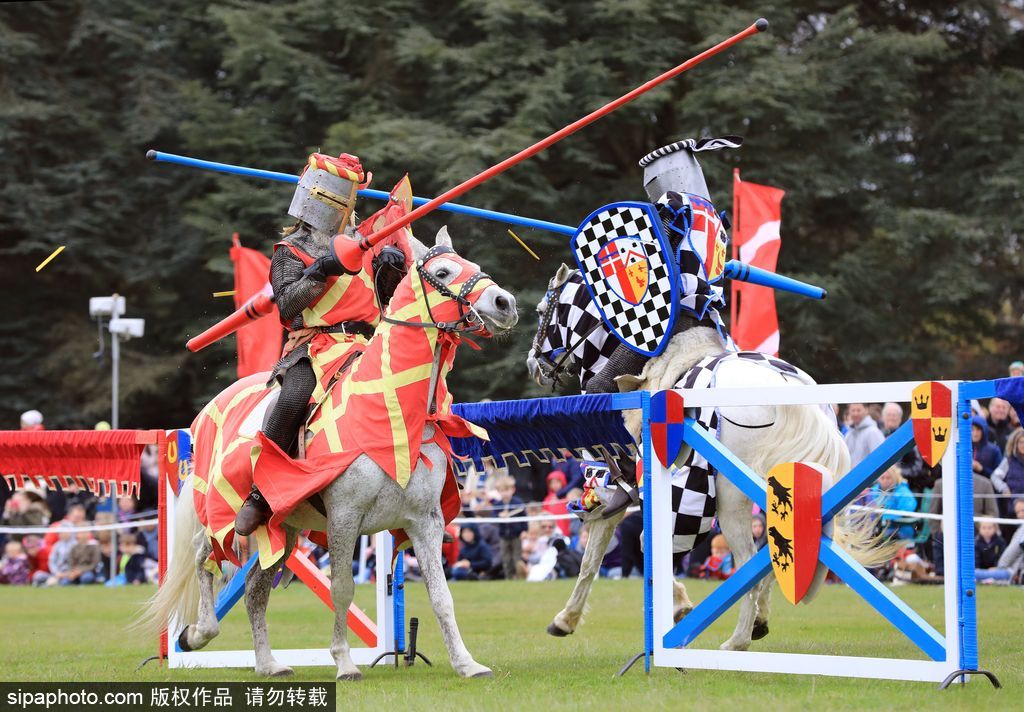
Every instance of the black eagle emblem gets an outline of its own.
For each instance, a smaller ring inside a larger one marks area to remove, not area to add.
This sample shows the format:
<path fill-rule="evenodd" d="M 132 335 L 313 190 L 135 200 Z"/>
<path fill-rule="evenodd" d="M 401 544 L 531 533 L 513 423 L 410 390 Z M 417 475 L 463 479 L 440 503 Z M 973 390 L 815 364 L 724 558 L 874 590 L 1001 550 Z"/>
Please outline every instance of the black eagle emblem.
<path fill-rule="evenodd" d="M 773 563 L 779 566 L 782 571 L 786 571 L 794 561 L 792 544 L 792 540 L 787 538 L 772 525 L 768 530 L 773 542 L 776 553 L 772 555 L 772 559 Z"/>
<path fill-rule="evenodd" d="M 770 476 L 767 481 L 772 490 L 775 500 L 772 504 L 772 512 L 778 515 L 780 519 L 785 520 L 793 508 L 791 490 L 778 481 L 774 476 Z"/>

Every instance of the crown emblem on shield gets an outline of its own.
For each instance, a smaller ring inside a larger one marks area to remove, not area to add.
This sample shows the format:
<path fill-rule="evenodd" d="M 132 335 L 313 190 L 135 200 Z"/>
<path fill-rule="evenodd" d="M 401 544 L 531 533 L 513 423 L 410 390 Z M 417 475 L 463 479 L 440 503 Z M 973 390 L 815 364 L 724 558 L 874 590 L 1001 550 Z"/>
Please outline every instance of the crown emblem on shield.
<path fill-rule="evenodd" d="M 913 389 L 912 398 L 914 405 L 911 415 L 915 443 L 925 463 L 932 467 L 936 466 L 941 460 L 946 450 L 952 422 L 953 413 L 951 391 L 943 383 L 934 381 L 922 383 Z"/>

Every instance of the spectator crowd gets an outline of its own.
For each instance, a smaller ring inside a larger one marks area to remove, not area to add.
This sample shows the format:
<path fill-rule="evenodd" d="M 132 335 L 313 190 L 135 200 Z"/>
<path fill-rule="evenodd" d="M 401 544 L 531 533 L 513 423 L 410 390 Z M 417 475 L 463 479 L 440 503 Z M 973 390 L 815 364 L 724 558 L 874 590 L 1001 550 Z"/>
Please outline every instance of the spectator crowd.
<path fill-rule="evenodd" d="M 0 584 L 12 585 L 59 586 L 100 584 L 114 585 L 156 582 L 158 539 L 156 524 L 139 523 L 156 518 L 157 480 L 157 463 L 155 447 L 151 446 L 143 454 L 140 465 L 142 486 L 139 497 L 98 497 L 73 485 L 58 489 L 45 488 L 32 483 L 13 492 L 6 480 L 0 477 L 0 527 L 31 531 L 0 532 L 0 545 L 4 554 L 0 561 Z M 22 414 L 21 430 L 44 430 L 42 414 L 33 410 Z M 107 526 L 121 523 L 127 526 L 115 530 Z"/>
<path fill-rule="evenodd" d="M 523 462 L 469 471 L 462 483 L 461 525 L 450 525 L 443 549 L 445 572 L 454 581 L 517 579 L 541 581 L 578 575 L 589 535 L 588 526 L 569 512 L 584 494 L 585 477 L 581 464 L 566 451 L 561 459 L 541 460 L 530 454 Z M 151 582 L 155 579 L 158 537 L 155 525 L 136 525 L 116 532 L 88 527 L 153 517 L 156 504 L 156 455 L 148 450 L 142 459 L 142 490 L 139 498 L 98 499 L 71 486 L 58 492 L 29 486 L 12 493 L 0 479 L 2 526 L 47 528 L 39 533 L 1 534 L 0 584 L 54 586 Z M 1006 401 L 993 397 L 986 403 L 972 403 L 972 461 L 975 516 L 1019 520 L 1021 524 L 981 522 L 975 525 L 977 580 L 984 582 L 1021 584 L 1024 573 L 1024 434 L 1016 410 Z M 875 573 L 886 581 L 931 583 L 941 581 L 944 574 L 944 541 L 941 519 L 920 517 L 920 513 L 942 514 L 943 467 L 928 467 L 915 446 L 884 472 L 858 499 L 881 537 L 902 543 L 898 557 Z M 906 421 L 907 414 L 899 403 L 871 404 L 853 403 L 835 412 L 855 467 Z M 603 577 L 625 577 L 642 575 L 642 513 L 634 510 L 621 521 L 603 557 L 600 572 Z M 730 577 L 735 567 L 730 549 L 716 522 L 711 532 L 691 552 L 676 559 L 677 575 L 721 580 Z M 751 537 L 759 548 L 767 544 L 765 513 L 754 506 L 751 513 Z M 43 429 L 41 413 L 30 411 L 22 417 L 22 429 Z M 407 576 L 415 579 L 418 569 L 414 550 L 407 553 Z M 373 569 L 372 548 L 361 559 Z M 353 553 L 353 568 L 361 566 L 359 551 Z"/>

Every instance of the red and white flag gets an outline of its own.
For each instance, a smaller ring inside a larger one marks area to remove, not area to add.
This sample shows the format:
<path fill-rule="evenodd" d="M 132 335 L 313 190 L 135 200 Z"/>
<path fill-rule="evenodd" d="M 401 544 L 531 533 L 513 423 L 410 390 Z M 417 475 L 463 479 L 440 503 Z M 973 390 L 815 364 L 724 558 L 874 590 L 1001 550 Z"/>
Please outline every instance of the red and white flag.
<path fill-rule="evenodd" d="M 252 374 L 271 370 L 281 356 L 283 334 L 276 306 L 273 315 L 252 321 L 236 332 L 237 348 L 237 374 L 240 379 Z M 234 262 L 235 308 L 239 308 L 251 297 L 263 288 L 269 277 L 270 260 L 259 251 L 242 247 L 235 232 L 229 258 Z"/>
<path fill-rule="evenodd" d="M 741 181 L 738 170 L 734 169 L 734 219 L 733 258 L 771 272 L 775 272 L 780 245 L 781 202 L 786 192 L 777 188 Z M 779 352 L 779 332 L 774 289 L 733 280 L 732 284 L 731 305 L 731 334 L 740 349 L 759 352 L 777 356 Z"/>

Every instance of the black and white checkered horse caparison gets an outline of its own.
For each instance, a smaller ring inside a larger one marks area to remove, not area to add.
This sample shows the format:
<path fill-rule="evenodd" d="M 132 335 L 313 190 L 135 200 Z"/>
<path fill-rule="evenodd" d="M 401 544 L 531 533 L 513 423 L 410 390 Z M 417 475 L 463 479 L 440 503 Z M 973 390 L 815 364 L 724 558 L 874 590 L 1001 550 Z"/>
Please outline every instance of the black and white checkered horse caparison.
<path fill-rule="evenodd" d="M 579 369 L 581 385 L 587 383 L 593 375 L 601 371 L 620 342 L 610 334 L 604 324 L 598 325 L 602 320 L 596 304 L 592 300 L 579 271 L 575 269 L 560 289 L 548 294 L 547 299 L 558 298 L 537 356 L 555 360 L 572 344 L 571 357 Z"/>
<path fill-rule="evenodd" d="M 580 343 L 580 337 L 588 332 L 601 318 L 578 271 L 574 271 L 562 287 L 549 292 L 547 299 L 558 298 L 538 355 L 556 359 L 569 342 L 576 344 L 572 355 L 580 370 L 581 383 L 585 383 L 606 364 L 611 352 L 621 343 L 602 326 L 595 329 Z M 675 552 L 689 552 L 707 537 L 716 514 L 716 494 L 715 471 L 704 457 L 690 447 L 682 464 L 672 472 L 673 546 Z M 681 380 L 683 389 L 714 388 L 717 368 L 727 360 L 738 359 L 753 362 L 807 383 L 814 383 L 803 371 L 780 359 L 755 352 L 734 352 L 728 351 L 704 358 L 688 370 Z M 719 415 L 716 408 L 702 407 L 690 411 L 690 415 L 710 432 L 717 435 L 719 431 Z"/>
<path fill-rule="evenodd" d="M 715 470 L 702 455 L 685 445 L 686 451 L 682 466 L 672 470 L 673 548 L 676 553 L 689 551 L 706 538 L 711 528 L 716 511 Z M 814 383 L 806 373 L 782 360 L 756 352 L 725 352 L 704 358 L 688 370 L 681 380 L 681 387 L 687 389 L 713 388 L 716 384 L 716 374 L 720 365 L 731 360 L 741 360 L 751 362 L 807 383 Z M 712 407 L 688 408 L 688 414 L 715 436 L 719 435 L 720 416 L 717 409 Z"/>

